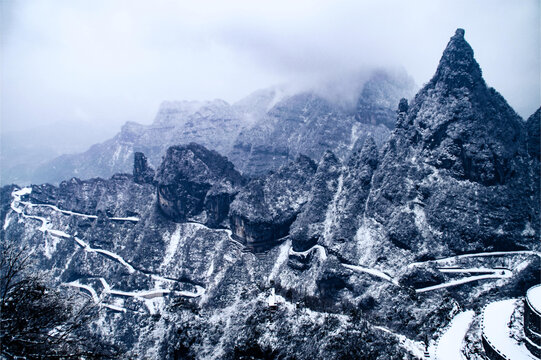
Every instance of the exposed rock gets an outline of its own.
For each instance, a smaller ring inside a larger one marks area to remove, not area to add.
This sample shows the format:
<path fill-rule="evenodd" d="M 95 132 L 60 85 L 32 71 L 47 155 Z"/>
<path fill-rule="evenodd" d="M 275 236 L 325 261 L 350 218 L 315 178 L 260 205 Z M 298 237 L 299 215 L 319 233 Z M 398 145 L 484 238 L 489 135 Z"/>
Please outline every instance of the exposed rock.
<path fill-rule="evenodd" d="M 305 251 L 320 242 L 325 232 L 330 230 L 325 228 L 325 221 L 330 214 L 328 208 L 339 185 L 339 180 L 341 165 L 339 161 L 332 152 L 326 151 L 319 164 L 311 184 L 310 194 L 310 198 L 293 224 L 291 228 L 291 236 L 293 250 L 300 252 Z"/>
<path fill-rule="evenodd" d="M 384 150 L 383 162 L 374 175 L 372 191 L 367 205 L 368 215 L 386 227 L 390 240 L 398 246 L 415 252 L 436 254 L 449 251 L 459 253 L 483 249 L 517 249 L 532 245 L 530 237 L 524 238 L 523 232 L 530 229 L 538 235 L 540 219 L 531 219 L 529 212 L 532 207 L 530 181 L 525 165 L 526 161 L 522 120 L 495 90 L 486 86 L 479 66 L 473 56 L 473 51 L 464 38 L 464 31 L 459 28 L 446 47 L 434 77 L 415 97 L 408 109 L 401 102 L 396 128 Z"/>
<path fill-rule="evenodd" d="M 49 184 L 33 185 L 29 198 L 33 203 L 54 205 L 62 209 L 90 215 L 106 214 L 111 217 L 127 217 L 144 213 L 149 205 L 154 197 L 155 188 L 148 184 L 135 184 L 131 175 L 125 174 L 116 174 L 110 180 L 98 178 L 86 180 L 75 178 L 61 182 L 58 187 Z M 140 200 L 146 199 L 145 203 Z"/>
<path fill-rule="evenodd" d="M 255 249 L 266 248 L 275 245 L 277 240 L 288 235 L 290 227 L 304 204 L 309 200 L 311 179 L 316 170 L 316 164 L 306 156 L 299 156 L 296 160 L 280 168 L 276 173 L 272 173 L 263 178 L 252 180 L 237 196 L 231 205 L 229 216 L 233 235 Z"/>
<path fill-rule="evenodd" d="M 366 203 L 371 187 L 372 176 L 378 165 L 378 150 L 374 141 L 372 138 L 368 138 L 365 143 L 362 149 L 353 154 L 344 168 L 342 176 L 342 187 L 336 195 L 334 212 L 328 232 L 329 234 L 324 244 L 330 249 L 340 254 L 342 258 L 346 258 L 352 260 L 352 255 L 356 253 L 352 248 L 355 246 L 355 238 L 357 230 L 361 225 L 365 210 Z"/>
<path fill-rule="evenodd" d="M 197 144 L 192 143 L 185 146 L 173 146 L 168 149 L 165 157 L 156 174 L 159 207 L 167 215 L 175 221 L 185 221 L 189 219 L 195 219 L 210 226 L 218 226 L 228 214 L 230 202 L 243 184 L 245 180 L 234 168 L 233 164 L 224 157 Z"/>
<path fill-rule="evenodd" d="M 102 143 L 93 145 L 85 153 L 63 155 L 40 166 L 35 171 L 25 170 L 25 178 L 37 183 L 49 182 L 54 183 L 76 176 L 84 179 L 99 176 L 106 178 L 116 173 L 132 172 L 135 152 L 144 152 L 151 166 L 158 167 L 168 147 L 176 145 L 184 145 L 195 142 L 228 157 L 240 172 L 247 175 L 261 175 L 271 170 L 275 170 L 302 154 L 318 160 L 328 148 L 340 159 L 344 160 L 363 143 L 366 136 L 372 136 L 380 147 L 386 140 L 394 123 L 394 110 L 399 99 L 413 95 L 414 85 L 410 77 L 401 73 L 392 73 L 379 70 L 372 74 L 360 94 L 347 94 L 359 100 L 357 109 L 343 106 L 338 100 L 331 101 L 313 92 L 286 94 L 281 88 L 271 88 L 257 91 L 234 104 L 229 104 L 222 100 L 202 101 L 168 101 L 161 104 L 154 122 L 148 126 L 128 121 L 116 136 Z"/>
<path fill-rule="evenodd" d="M 537 160 L 541 161 L 541 147 L 540 143 L 541 139 L 541 107 L 536 112 L 529 117 L 526 123 L 527 140 L 527 144 L 528 152 L 532 157 L 537 159 Z"/>
<path fill-rule="evenodd" d="M 148 163 L 146 156 L 140 152 L 135 152 L 134 157 L 133 178 L 134 182 L 141 184 L 145 183 L 150 184 L 154 184 L 154 179 L 155 171 Z"/>

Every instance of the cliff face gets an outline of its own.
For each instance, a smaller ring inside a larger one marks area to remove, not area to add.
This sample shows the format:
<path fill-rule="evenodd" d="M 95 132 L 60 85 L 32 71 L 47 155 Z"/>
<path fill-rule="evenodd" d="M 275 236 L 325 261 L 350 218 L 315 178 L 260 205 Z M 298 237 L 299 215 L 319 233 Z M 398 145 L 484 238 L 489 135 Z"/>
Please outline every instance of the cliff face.
<path fill-rule="evenodd" d="M 438 347 L 441 331 L 461 308 L 475 311 L 464 351 L 468 359 L 481 356 L 475 331 L 483 306 L 498 299 L 523 296 L 526 288 L 539 282 L 539 110 L 524 124 L 497 92 L 487 87 L 461 29 L 449 41 L 434 77 L 409 104 L 405 99 L 398 103 L 396 125 L 388 142 L 378 151 L 377 139 L 359 137 L 345 159 L 333 151 L 324 151 L 317 163 L 303 155 L 260 178 L 245 179 L 225 157 L 198 144 L 170 147 L 157 170 L 153 170 L 142 153 L 134 157 L 133 176 L 119 173 L 109 179 L 69 180 L 56 185 L 36 185 L 29 188 L 5 187 L 0 190 L 0 245 L 10 242 L 30 250 L 31 270 L 46 276 L 50 285 L 71 296 L 87 298 L 100 309 L 99 318 L 91 323 L 91 331 L 110 337 L 132 358 L 189 358 L 234 359 L 246 357 L 277 358 L 353 358 L 398 359 L 421 357 L 427 346 Z M 270 111 L 291 123 L 280 130 L 284 134 L 299 126 L 304 115 L 308 124 L 333 108 L 311 95 L 284 100 Z M 183 121 L 173 114 L 192 111 L 192 104 L 185 104 L 171 113 L 163 112 L 159 126 L 174 126 Z M 358 123 L 380 126 L 379 120 L 366 119 Z M 271 99 L 270 94 L 259 94 L 257 98 Z M 319 124 L 326 130 L 333 124 Z M 305 112 L 298 107 L 309 104 Z M 280 164 L 288 155 L 271 166 Z"/>
<path fill-rule="evenodd" d="M 487 87 L 481 75 L 481 70 L 473 56 L 473 51 L 464 38 L 464 31 L 459 28 L 446 47 L 434 77 L 415 97 L 409 107 L 403 106 L 399 112 L 396 128 L 384 149 L 381 165 L 375 173 L 370 197 L 367 205 L 368 215 L 387 228 L 389 239 L 398 247 L 427 256 L 439 256 L 445 253 L 497 249 L 507 250 L 527 247 L 535 239 L 526 234 L 531 227 L 538 235 L 540 219 L 533 219 L 529 212 L 532 207 L 530 184 L 532 180 L 527 170 L 528 155 L 526 151 L 523 122 L 495 90 Z"/>
<path fill-rule="evenodd" d="M 412 80 L 405 74 L 396 74 L 378 70 L 369 79 L 360 94 L 349 94 L 358 99 L 358 107 L 347 108 L 312 91 L 285 95 L 279 88 L 259 90 L 234 104 L 219 100 L 199 102 L 193 101 L 163 102 L 152 125 L 143 125 L 132 122 L 126 123 L 115 137 L 99 144 L 94 145 L 84 153 L 63 155 L 38 167 L 31 178 L 34 183 L 50 182 L 56 183 L 75 176 L 80 178 L 109 177 L 116 173 L 130 172 L 136 152 L 144 153 L 150 165 L 156 168 L 169 147 L 175 145 L 184 145 L 195 142 L 226 156 L 234 163 L 238 171 L 246 175 L 261 175 L 271 170 L 275 170 L 302 154 L 318 160 L 327 149 L 331 149 L 341 159 L 348 157 L 351 151 L 362 145 L 366 136 L 372 136 L 380 147 L 386 139 L 394 122 L 394 109 L 399 98 L 412 96 L 414 87 Z"/>
<path fill-rule="evenodd" d="M 281 167 L 276 173 L 272 173 L 263 178 L 252 180 L 238 195 L 231 205 L 230 214 L 231 229 L 234 235 L 246 244 L 255 248 L 268 248 L 276 245 L 278 240 L 289 234 L 289 229 L 302 207 L 306 202 L 310 193 L 310 185 L 316 166 L 312 160 L 304 156 L 300 156 L 297 160 Z"/>
<path fill-rule="evenodd" d="M 157 190 L 159 207 L 166 215 L 176 221 L 185 221 L 189 219 L 197 219 L 202 223 L 215 227 L 219 225 L 226 217 L 229 211 L 229 204 L 245 181 L 243 177 L 235 170 L 233 164 L 215 151 L 210 151 L 198 144 L 192 143 L 186 146 L 174 146 L 169 148 L 163 161 L 156 173 Z"/>

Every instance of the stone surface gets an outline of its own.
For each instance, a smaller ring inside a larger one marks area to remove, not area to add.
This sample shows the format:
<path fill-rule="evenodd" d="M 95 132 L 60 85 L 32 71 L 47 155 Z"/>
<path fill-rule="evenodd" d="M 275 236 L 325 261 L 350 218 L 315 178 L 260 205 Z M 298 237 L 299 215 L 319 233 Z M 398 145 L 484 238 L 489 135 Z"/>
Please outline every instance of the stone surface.
<path fill-rule="evenodd" d="M 189 219 L 195 219 L 210 226 L 218 226 L 227 216 L 230 203 L 245 181 L 243 177 L 235 170 L 233 164 L 224 157 L 197 144 L 192 143 L 185 146 L 173 146 L 168 149 L 163 161 L 156 173 L 155 179 L 157 183 L 158 205 L 165 214 L 176 221 L 185 221 Z"/>
<path fill-rule="evenodd" d="M 229 216 L 233 235 L 252 247 L 266 247 L 275 245 L 275 242 L 289 234 L 289 228 L 310 196 L 311 180 L 316 170 L 316 164 L 306 156 L 300 156 L 295 161 L 283 166 L 279 170 L 264 177 L 250 181 L 246 187 L 242 189 L 231 205 Z"/>

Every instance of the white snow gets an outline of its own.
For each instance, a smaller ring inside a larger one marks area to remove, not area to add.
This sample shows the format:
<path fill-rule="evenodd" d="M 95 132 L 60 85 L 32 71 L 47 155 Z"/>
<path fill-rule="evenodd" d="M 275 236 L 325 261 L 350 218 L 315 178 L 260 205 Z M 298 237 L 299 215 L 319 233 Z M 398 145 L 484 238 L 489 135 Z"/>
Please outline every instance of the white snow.
<path fill-rule="evenodd" d="M 179 224 L 173 233 L 169 237 L 169 242 L 168 242 L 166 250 L 164 259 L 161 266 L 164 267 L 168 265 L 170 263 L 174 256 L 180 242 L 180 234 L 181 228 L 180 224 Z"/>
<path fill-rule="evenodd" d="M 338 182 L 333 199 L 326 212 L 325 219 L 323 223 L 324 230 L 323 231 L 323 236 L 326 246 L 330 240 L 331 236 L 331 228 L 334 223 L 336 223 L 339 211 L 337 207 L 338 200 L 342 192 L 343 187 L 344 175 L 341 173 L 338 179 Z"/>
<path fill-rule="evenodd" d="M 506 274 L 510 276 L 511 276 L 511 271 L 507 269 L 501 268 L 457 268 L 453 267 L 451 268 L 441 268 L 437 269 L 441 272 L 446 273 L 492 273 L 496 275 L 498 272 L 501 276 Z"/>
<path fill-rule="evenodd" d="M 269 307 L 273 307 L 276 306 L 276 300 L 275 291 L 275 287 L 271 288 L 271 293 L 268 299 L 268 305 Z"/>
<path fill-rule="evenodd" d="M 74 282 L 66 283 L 65 285 L 73 287 L 75 287 L 87 290 L 90 294 L 92 298 L 94 303 L 98 303 L 100 301 L 96 292 L 91 286 L 87 285 L 81 284 L 77 281 L 72 281 Z"/>
<path fill-rule="evenodd" d="M 104 288 L 104 292 L 106 293 L 110 293 L 111 289 L 111 287 L 103 277 L 101 278 L 99 278 L 99 279 L 101 283 Z"/>
<path fill-rule="evenodd" d="M 408 268 L 424 265 L 428 263 L 443 264 L 455 261 L 460 259 L 478 257 L 502 256 L 511 255 L 536 255 L 541 257 L 541 253 L 534 251 L 529 251 L 512 251 L 504 252 L 506 251 L 494 252 L 488 252 L 480 253 L 466 254 L 444 258 L 435 260 L 431 260 L 424 262 L 416 262 L 408 264 Z"/>
<path fill-rule="evenodd" d="M 48 229 L 47 232 L 54 236 L 62 238 L 70 238 L 72 237 L 68 234 L 62 231 L 53 229 Z"/>
<path fill-rule="evenodd" d="M 131 216 L 133 217 L 111 217 L 110 220 L 119 221 L 125 221 L 138 222 L 140 219 L 137 217 Z"/>
<path fill-rule="evenodd" d="M 492 347 L 509 359 L 536 359 L 523 344 L 518 342 L 510 336 L 510 331 L 508 324 L 519 300 L 515 299 L 506 300 L 494 302 L 486 306 L 483 313 L 483 319 L 482 328 L 484 338 L 490 343 Z"/>
<path fill-rule="evenodd" d="M 424 359 L 424 343 L 412 340 L 401 334 L 397 334 L 386 328 L 381 326 L 374 326 L 374 328 L 385 332 L 393 335 L 398 338 L 400 346 L 408 351 L 418 359 Z"/>
<path fill-rule="evenodd" d="M 205 293 L 205 289 L 202 287 L 198 285 L 196 285 L 196 292 L 182 291 L 176 291 L 175 293 L 181 296 L 188 297 L 193 297 L 191 298 L 199 297 Z"/>
<path fill-rule="evenodd" d="M 440 289 L 459 285 L 474 281 L 489 279 L 495 279 L 508 278 L 512 276 L 512 272 L 509 270 L 505 270 L 499 269 L 491 274 L 472 276 L 454 280 L 444 283 L 423 288 L 419 289 L 416 289 L 416 293 L 420 293 Z"/>
<path fill-rule="evenodd" d="M 125 308 L 118 306 L 110 304 L 101 304 L 102 306 L 110 309 L 116 311 L 120 312 L 124 312 L 125 313 L 127 311 L 126 308 Z"/>
<path fill-rule="evenodd" d="M 132 297 L 146 299 L 152 299 L 158 297 L 162 297 L 165 295 L 170 293 L 171 291 L 167 289 L 152 289 L 154 290 L 138 291 L 130 291 L 132 292 L 117 290 L 111 290 L 108 292 L 112 295 L 122 296 L 127 297 Z"/>
<path fill-rule="evenodd" d="M 272 280 L 274 279 L 283 263 L 287 261 L 291 245 L 291 241 L 287 240 L 286 242 L 281 245 L 280 246 L 280 251 L 278 257 L 275 262 L 270 274 L 268 277 L 268 281 Z"/>
<path fill-rule="evenodd" d="M 30 187 L 26 187 L 19 190 L 15 191 L 12 193 L 14 196 L 19 198 L 19 201 L 21 196 L 29 194 L 32 192 L 32 188 Z"/>
<path fill-rule="evenodd" d="M 345 264 L 341 264 L 347 268 L 355 271 L 367 273 L 374 276 L 378 277 L 394 284 L 395 285 L 399 286 L 399 284 L 397 280 L 392 278 L 392 277 L 384 272 L 377 269 L 364 267 L 356 265 Z"/>
<path fill-rule="evenodd" d="M 290 248 L 288 253 L 290 254 L 288 255 L 306 256 L 311 252 L 316 249 L 319 250 L 320 256 L 323 261 L 327 259 L 327 255 L 326 250 L 323 246 L 319 245 L 316 245 L 303 252 L 297 252 Z"/>
<path fill-rule="evenodd" d="M 135 272 L 135 270 L 132 265 L 127 262 L 120 256 L 116 254 L 106 250 L 100 249 L 91 248 L 90 245 L 89 245 L 82 240 L 77 237 L 73 237 L 73 238 L 80 246 L 84 248 L 85 251 L 90 252 L 94 252 L 103 254 L 109 257 L 114 259 L 123 265 L 128 269 L 129 273 L 131 273 Z"/>
<path fill-rule="evenodd" d="M 214 259 L 212 260 L 206 275 L 208 277 L 210 277 L 214 271 Z"/>
<path fill-rule="evenodd" d="M 541 314 L 541 285 L 538 285 L 531 288 L 527 291 L 526 297 L 528 302 L 532 307 L 535 310 L 540 314 Z"/>
<path fill-rule="evenodd" d="M 127 262 L 120 256 L 116 254 L 106 250 L 98 249 L 94 249 L 87 245 L 85 249 L 86 251 L 93 252 L 101 253 L 112 258 L 116 260 L 127 268 L 129 273 L 133 273 L 136 271 L 135 270 L 132 265 Z"/>
<path fill-rule="evenodd" d="M 464 338 L 467 332 L 475 314 L 471 309 L 467 311 L 461 312 L 453 318 L 449 326 L 442 336 L 439 338 L 436 350 L 436 360 L 452 360 L 465 359 L 462 352 Z"/>

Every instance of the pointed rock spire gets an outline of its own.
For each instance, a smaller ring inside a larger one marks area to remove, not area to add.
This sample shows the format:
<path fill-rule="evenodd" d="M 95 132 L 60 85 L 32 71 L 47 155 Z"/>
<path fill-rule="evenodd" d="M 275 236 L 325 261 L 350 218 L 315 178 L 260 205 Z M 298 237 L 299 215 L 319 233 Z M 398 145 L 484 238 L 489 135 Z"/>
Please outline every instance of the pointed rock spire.
<path fill-rule="evenodd" d="M 486 86 L 482 76 L 482 72 L 480 67 L 474 57 L 474 53 L 472 48 L 464 38 L 465 31 L 459 28 L 451 38 L 441 58 L 436 72 L 430 83 L 436 85 L 445 86 L 449 88 L 457 88 L 466 87 L 471 89 L 477 85 L 482 85 Z"/>

